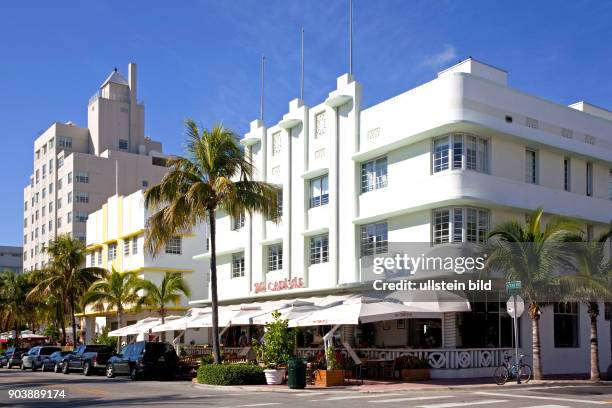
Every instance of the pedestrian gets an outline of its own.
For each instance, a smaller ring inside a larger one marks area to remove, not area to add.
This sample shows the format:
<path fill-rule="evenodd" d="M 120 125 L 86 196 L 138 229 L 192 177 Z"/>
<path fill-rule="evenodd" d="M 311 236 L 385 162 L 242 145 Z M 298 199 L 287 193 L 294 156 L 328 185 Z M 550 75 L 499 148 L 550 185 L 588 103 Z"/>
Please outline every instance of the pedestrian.
<path fill-rule="evenodd" d="M 248 340 L 245 331 L 242 331 L 238 341 L 238 346 L 241 347 L 246 347 L 248 344 Z"/>

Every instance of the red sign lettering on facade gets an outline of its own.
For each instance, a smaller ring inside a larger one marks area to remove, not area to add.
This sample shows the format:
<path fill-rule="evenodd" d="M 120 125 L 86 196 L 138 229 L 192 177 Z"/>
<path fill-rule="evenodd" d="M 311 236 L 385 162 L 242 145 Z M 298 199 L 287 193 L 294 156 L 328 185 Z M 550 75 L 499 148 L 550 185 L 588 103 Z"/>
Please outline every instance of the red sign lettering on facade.
<path fill-rule="evenodd" d="M 292 289 L 300 288 L 304 288 L 304 282 L 303 278 L 298 278 L 296 277 L 291 279 L 286 279 L 273 282 L 263 282 L 255 283 L 254 286 L 255 293 L 271 292 L 276 291 Z"/>

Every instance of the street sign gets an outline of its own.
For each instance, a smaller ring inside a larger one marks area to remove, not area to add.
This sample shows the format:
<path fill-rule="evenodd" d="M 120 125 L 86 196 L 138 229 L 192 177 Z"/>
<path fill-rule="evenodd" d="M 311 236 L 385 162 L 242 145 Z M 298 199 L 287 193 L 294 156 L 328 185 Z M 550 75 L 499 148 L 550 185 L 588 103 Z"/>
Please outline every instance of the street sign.
<path fill-rule="evenodd" d="M 508 281 L 510 282 L 506 282 L 506 288 L 507 292 L 514 292 L 519 291 L 522 287 L 521 281 Z"/>
<path fill-rule="evenodd" d="M 524 313 L 525 307 L 524 300 L 518 295 L 513 295 L 508 299 L 507 304 L 507 310 L 508 314 L 512 317 L 520 317 Z"/>

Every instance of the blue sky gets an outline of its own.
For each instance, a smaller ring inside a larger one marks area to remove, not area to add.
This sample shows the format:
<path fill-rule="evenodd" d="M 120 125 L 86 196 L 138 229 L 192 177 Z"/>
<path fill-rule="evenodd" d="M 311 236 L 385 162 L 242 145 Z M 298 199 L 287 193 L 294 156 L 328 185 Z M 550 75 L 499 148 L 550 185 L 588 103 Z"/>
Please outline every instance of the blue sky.
<path fill-rule="evenodd" d="M 133 61 L 139 65 L 139 92 L 146 105 L 146 134 L 163 142 L 166 153 L 181 153 L 184 118 L 191 117 L 208 127 L 219 121 L 240 133 L 247 131 L 249 122 L 258 116 L 260 56 L 267 55 L 266 104 L 266 123 L 276 123 L 299 92 L 299 27 L 304 26 L 306 39 L 305 98 L 308 105 L 319 103 L 335 86 L 335 78 L 348 70 L 348 0 L 240 0 L 198 1 L 25 1 L 0 3 L 0 143 L 5 153 L 0 161 L 0 174 L 4 174 L 0 207 L 0 244 L 22 244 L 22 191 L 32 171 L 33 140 L 54 121 L 73 121 L 86 126 L 86 101 L 115 66 L 126 75 L 128 62 Z M 609 41 L 612 36 L 612 1 L 465 1 L 354 0 L 354 71 L 356 79 L 363 84 L 366 107 L 434 78 L 437 71 L 469 56 L 508 70 L 510 85 L 566 105 L 581 99 L 612 109 L 611 51 Z"/>

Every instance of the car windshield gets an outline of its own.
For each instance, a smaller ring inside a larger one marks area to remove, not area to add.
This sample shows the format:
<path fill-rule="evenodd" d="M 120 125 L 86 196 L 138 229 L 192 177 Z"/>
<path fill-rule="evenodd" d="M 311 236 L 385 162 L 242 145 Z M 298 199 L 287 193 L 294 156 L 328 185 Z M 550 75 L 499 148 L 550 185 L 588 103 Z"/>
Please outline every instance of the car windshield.
<path fill-rule="evenodd" d="M 58 347 L 44 347 L 42 348 L 41 349 L 40 354 L 47 355 L 49 355 L 55 352 L 60 351 L 60 348 Z"/>
<path fill-rule="evenodd" d="M 146 348 L 146 352 L 147 354 L 158 355 L 162 355 L 173 351 L 173 350 L 172 346 L 166 343 L 147 343 Z"/>

